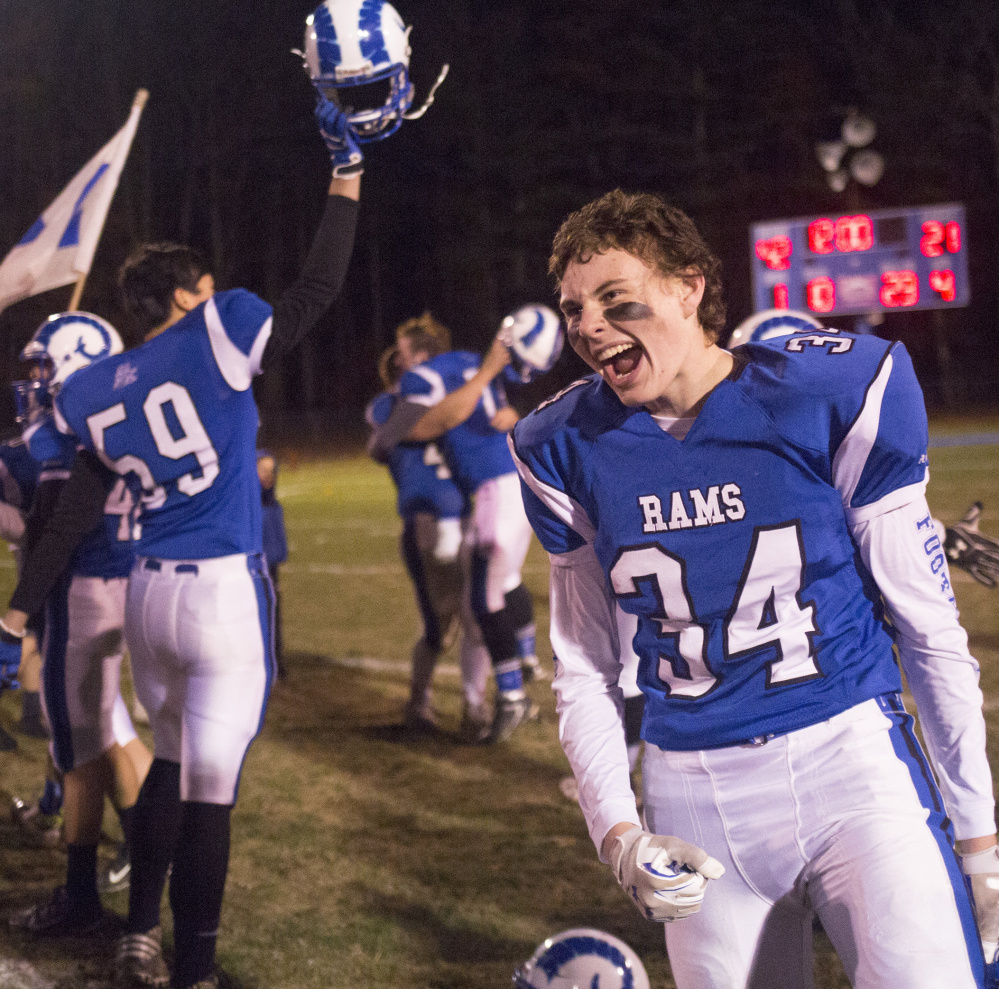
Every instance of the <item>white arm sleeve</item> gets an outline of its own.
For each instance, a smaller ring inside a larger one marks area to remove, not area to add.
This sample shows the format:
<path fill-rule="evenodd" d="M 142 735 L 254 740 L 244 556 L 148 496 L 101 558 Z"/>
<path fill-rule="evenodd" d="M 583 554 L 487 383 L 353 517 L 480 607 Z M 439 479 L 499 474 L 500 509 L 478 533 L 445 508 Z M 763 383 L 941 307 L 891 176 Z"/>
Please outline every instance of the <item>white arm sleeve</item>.
<path fill-rule="evenodd" d="M 852 535 L 884 598 L 890 619 L 897 631 L 897 643 L 907 682 L 916 702 L 924 738 L 958 839 L 990 835 L 996 831 L 992 780 L 985 747 L 986 738 L 978 664 L 968 651 L 967 635 L 959 623 L 942 545 L 924 496 L 919 494 L 905 503 L 851 525 Z"/>
<path fill-rule="evenodd" d="M 553 687 L 556 693 L 560 740 L 579 786 L 579 801 L 591 837 L 599 853 L 604 837 L 615 824 L 625 821 L 640 824 L 630 778 L 623 720 L 623 699 L 618 680 L 621 669 L 614 606 L 609 597 L 604 576 L 591 544 L 565 554 L 550 554 L 551 643 L 556 659 Z"/>

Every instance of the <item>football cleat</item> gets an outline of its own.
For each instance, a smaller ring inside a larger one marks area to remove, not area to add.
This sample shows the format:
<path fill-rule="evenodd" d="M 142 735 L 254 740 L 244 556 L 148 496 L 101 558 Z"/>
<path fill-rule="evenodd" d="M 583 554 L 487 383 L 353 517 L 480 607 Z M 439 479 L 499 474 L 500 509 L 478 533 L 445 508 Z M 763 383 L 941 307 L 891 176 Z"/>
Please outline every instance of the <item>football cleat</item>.
<path fill-rule="evenodd" d="M 589 928 L 575 928 L 563 932 L 545 940 L 536 950 L 530 959 L 514 972 L 513 982 L 516 989 L 624 989 L 650 989 L 649 978 L 640 959 L 631 947 L 621 940 L 605 932 Z"/>
<path fill-rule="evenodd" d="M 114 859 L 98 874 L 98 889 L 102 892 L 112 893 L 129 889 L 131 871 L 129 850 L 126 843 L 122 842 Z"/>
<path fill-rule="evenodd" d="M 485 740 L 486 744 L 496 744 L 506 741 L 520 725 L 528 721 L 535 720 L 539 716 L 540 708 L 527 697 L 512 698 L 503 694 L 497 694 L 495 709 L 491 729 Z"/>
<path fill-rule="evenodd" d="M 85 936 L 99 933 L 105 922 L 105 914 L 99 902 L 91 909 L 81 910 L 71 910 L 65 886 L 57 887 L 49 899 L 12 916 L 9 925 L 38 937 Z"/>
<path fill-rule="evenodd" d="M 466 744 L 481 744 L 489 737 L 492 721 L 492 712 L 487 704 L 471 705 L 466 702 L 463 709 L 462 719 L 459 731 L 459 739 Z"/>
<path fill-rule="evenodd" d="M 410 111 L 415 93 L 409 77 L 410 31 L 396 10 L 384 0 L 326 0 L 307 18 L 303 52 L 299 52 L 311 81 L 324 97 L 343 110 L 349 125 L 359 142 L 366 143 L 383 139 L 395 132 L 404 121 L 421 117 L 433 101 L 437 88 L 446 76 L 449 66 L 444 66 L 423 105 L 417 111 Z"/>
<path fill-rule="evenodd" d="M 805 312 L 793 310 L 768 309 L 756 313 L 741 322 L 733 331 L 727 344 L 727 349 L 732 350 L 736 347 L 749 342 L 759 342 L 800 332 L 813 332 L 817 329 L 824 329 L 823 324 L 816 318 Z"/>
<path fill-rule="evenodd" d="M 511 363 L 504 371 L 504 375 L 513 383 L 526 384 L 552 369 L 563 349 L 565 336 L 561 319 L 552 309 L 543 305 L 528 305 L 517 310 L 502 321 L 499 333 L 500 338 L 507 347 L 510 354 Z"/>
<path fill-rule="evenodd" d="M 44 847 L 54 848 L 60 844 L 62 836 L 62 813 L 46 814 L 41 811 L 39 804 L 28 804 L 16 796 L 11 803 L 11 818 L 19 827 L 22 833 L 32 844 Z"/>
<path fill-rule="evenodd" d="M 17 421 L 21 423 L 30 422 L 38 412 L 51 406 L 52 399 L 71 374 L 83 367 L 124 350 L 123 342 L 114 327 L 101 317 L 85 312 L 66 312 L 50 316 L 35 332 L 21 353 L 21 361 L 29 366 L 30 378 L 13 382 Z"/>
<path fill-rule="evenodd" d="M 170 984 L 170 975 L 162 954 L 162 931 L 158 925 L 145 934 L 126 934 L 119 939 L 116 950 L 113 985 L 115 989 L 162 989 Z"/>

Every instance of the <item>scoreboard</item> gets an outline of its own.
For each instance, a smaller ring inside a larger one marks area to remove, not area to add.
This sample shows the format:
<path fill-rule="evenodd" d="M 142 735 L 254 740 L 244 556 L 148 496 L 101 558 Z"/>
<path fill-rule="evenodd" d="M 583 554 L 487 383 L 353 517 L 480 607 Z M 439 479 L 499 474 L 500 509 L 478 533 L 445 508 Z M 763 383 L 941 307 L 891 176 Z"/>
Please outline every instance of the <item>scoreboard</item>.
<path fill-rule="evenodd" d="M 754 310 L 775 308 L 804 310 L 824 316 L 966 306 L 969 301 L 964 207 L 958 203 L 933 206 L 881 210 L 848 215 L 826 214 L 821 216 L 764 222 L 751 226 L 751 242 Z"/>

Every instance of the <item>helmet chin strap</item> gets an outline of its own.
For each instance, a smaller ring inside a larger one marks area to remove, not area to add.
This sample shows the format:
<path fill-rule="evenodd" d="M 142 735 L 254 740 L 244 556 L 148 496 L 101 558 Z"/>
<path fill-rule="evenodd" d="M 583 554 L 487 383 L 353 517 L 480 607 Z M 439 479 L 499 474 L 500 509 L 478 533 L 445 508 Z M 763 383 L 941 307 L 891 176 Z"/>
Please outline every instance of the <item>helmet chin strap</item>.
<path fill-rule="evenodd" d="M 404 113 L 402 116 L 404 120 L 413 120 L 421 118 L 434 101 L 435 95 L 438 88 L 447 76 L 449 69 L 449 64 L 445 63 L 440 72 L 426 99 L 420 108 L 414 111 Z"/>

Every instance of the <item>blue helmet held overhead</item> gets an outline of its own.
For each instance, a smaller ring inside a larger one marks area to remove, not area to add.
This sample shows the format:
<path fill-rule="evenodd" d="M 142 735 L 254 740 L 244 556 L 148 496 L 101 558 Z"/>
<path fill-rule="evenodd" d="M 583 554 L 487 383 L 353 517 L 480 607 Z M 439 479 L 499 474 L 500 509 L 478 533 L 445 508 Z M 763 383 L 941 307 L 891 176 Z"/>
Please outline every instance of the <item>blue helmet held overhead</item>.
<path fill-rule="evenodd" d="M 121 338 L 113 326 L 101 317 L 85 312 L 68 312 L 52 315 L 41 324 L 22 351 L 20 360 L 29 366 L 29 379 L 12 382 L 18 423 L 29 419 L 39 410 L 49 407 L 53 398 L 71 374 L 80 369 L 113 354 L 121 353 L 124 348 Z"/>
<path fill-rule="evenodd" d="M 366 143 L 388 137 L 400 127 L 404 119 L 415 119 L 421 116 L 433 100 L 436 89 L 448 72 L 445 66 L 421 109 L 409 113 L 415 94 L 409 77 L 410 31 L 396 10 L 384 0 L 325 0 L 306 20 L 303 62 L 312 82 L 325 97 L 343 110 L 359 142 Z"/>
<path fill-rule="evenodd" d="M 811 332 L 817 329 L 824 329 L 824 325 L 815 317 L 805 312 L 793 310 L 767 309 L 756 313 L 744 320 L 733 330 L 727 345 L 728 350 L 749 342 L 759 342 L 777 337 L 789 335 L 796 332 Z"/>
<path fill-rule="evenodd" d="M 545 305 L 535 304 L 521 307 L 501 322 L 500 337 L 509 350 L 511 362 L 504 372 L 509 381 L 519 384 L 527 383 L 552 369 L 562 351 L 565 337 L 562 323 L 558 314 Z"/>

